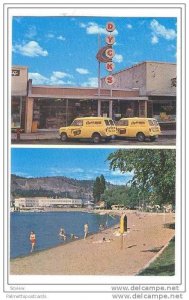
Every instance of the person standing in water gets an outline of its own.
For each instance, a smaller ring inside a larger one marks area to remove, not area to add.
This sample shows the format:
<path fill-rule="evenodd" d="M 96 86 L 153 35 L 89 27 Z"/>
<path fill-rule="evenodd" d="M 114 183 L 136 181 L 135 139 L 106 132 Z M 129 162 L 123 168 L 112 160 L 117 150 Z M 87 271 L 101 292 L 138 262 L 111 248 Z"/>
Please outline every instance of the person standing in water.
<path fill-rule="evenodd" d="M 34 232 L 35 231 L 31 231 L 29 239 L 30 239 L 31 245 L 31 251 L 30 252 L 32 253 L 34 251 L 36 243 L 36 236 Z"/>
<path fill-rule="evenodd" d="M 60 238 L 66 240 L 66 234 L 64 228 L 61 228 L 59 234 Z"/>
<path fill-rule="evenodd" d="M 85 240 L 88 234 L 88 224 L 86 224 L 88 223 L 84 224 L 84 238 Z"/>

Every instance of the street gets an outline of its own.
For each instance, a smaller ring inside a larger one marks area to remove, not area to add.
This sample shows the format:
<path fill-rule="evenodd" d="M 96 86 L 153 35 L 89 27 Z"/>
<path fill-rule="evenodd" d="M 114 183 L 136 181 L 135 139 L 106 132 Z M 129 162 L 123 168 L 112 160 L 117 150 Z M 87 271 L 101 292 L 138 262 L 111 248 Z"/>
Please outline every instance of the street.
<path fill-rule="evenodd" d="M 59 138 L 45 139 L 22 139 L 21 137 L 20 141 L 18 141 L 16 139 L 12 139 L 12 144 L 28 144 L 37 145 L 35 144 L 42 145 L 57 145 L 66 146 L 68 145 L 83 146 L 87 145 L 92 146 L 100 145 L 101 146 L 127 145 L 132 146 L 142 146 L 140 147 L 147 146 L 158 146 L 162 145 L 169 146 L 175 146 L 176 144 L 176 138 L 173 134 L 173 136 L 163 136 L 159 137 L 156 141 L 152 142 L 150 142 L 147 138 L 145 142 L 139 142 L 135 139 L 118 139 L 112 140 L 109 142 L 102 141 L 101 143 L 97 144 L 95 144 L 88 140 L 77 140 L 79 141 L 74 140 L 70 140 L 67 142 L 62 142 Z"/>

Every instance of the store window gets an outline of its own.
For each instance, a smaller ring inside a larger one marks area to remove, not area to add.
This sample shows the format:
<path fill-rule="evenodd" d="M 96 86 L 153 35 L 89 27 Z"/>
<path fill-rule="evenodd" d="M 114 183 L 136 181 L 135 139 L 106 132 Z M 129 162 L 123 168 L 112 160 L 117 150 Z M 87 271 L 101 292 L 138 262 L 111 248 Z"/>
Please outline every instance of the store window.
<path fill-rule="evenodd" d="M 21 128 L 21 122 L 22 106 L 22 97 L 20 96 L 18 97 L 12 97 L 11 118 L 11 128 Z"/>
<path fill-rule="evenodd" d="M 169 121 L 175 122 L 176 120 L 176 102 L 174 101 L 170 101 L 168 102 L 159 102 L 154 103 L 153 108 L 153 117 L 154 117 L 160 122 L 171 122 Z"/>

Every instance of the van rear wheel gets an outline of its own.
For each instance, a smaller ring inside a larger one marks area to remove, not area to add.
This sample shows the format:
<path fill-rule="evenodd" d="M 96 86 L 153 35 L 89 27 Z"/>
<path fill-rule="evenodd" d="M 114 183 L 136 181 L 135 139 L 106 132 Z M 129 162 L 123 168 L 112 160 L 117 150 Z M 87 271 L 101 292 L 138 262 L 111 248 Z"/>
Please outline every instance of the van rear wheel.
<path fill-rule="evenodd" d="M 145 138 L 145 135 L 141 132 L 139 132 L 136 137 L 138 138 L 136 139 L 140 142 L 144 142 Z"/>
<path fill-rule="evenodd" d="M 92 135 L 92 139 L 93 143 L 100 143 L 101 139 L 101 137 L 99 133 L 95 133 Z"/>
<path fill-rule="evenodd" d="M 60 137 L 62 142 L 66 142 L 68 139 L 67 135 L 64 131 L 62 134 L 61 132 L 61 137 Z"/>

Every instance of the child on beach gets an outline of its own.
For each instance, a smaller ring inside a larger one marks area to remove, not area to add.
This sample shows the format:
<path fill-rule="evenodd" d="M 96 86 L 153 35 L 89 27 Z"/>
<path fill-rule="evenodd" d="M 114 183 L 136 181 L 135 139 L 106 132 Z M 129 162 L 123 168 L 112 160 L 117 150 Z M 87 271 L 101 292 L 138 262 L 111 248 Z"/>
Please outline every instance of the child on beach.
<path fill-rule="evenodd" d="M 30 250 L 31 254 L 34 250 L 36 243 L 36 236 L 34 232 L 32 231 L 31 231 L 29 239 L 30 239 L 31 245 L 31 252 Z"/>

